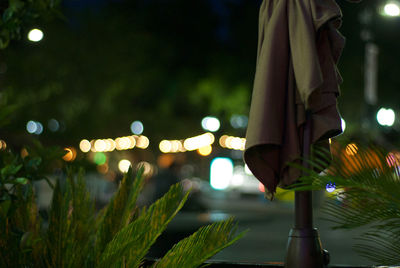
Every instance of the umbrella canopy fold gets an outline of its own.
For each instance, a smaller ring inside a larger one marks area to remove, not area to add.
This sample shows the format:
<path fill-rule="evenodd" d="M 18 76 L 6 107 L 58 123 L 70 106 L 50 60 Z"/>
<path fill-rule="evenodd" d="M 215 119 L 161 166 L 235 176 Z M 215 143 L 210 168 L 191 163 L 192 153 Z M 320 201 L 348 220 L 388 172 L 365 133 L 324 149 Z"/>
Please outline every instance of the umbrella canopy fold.
<path fill-rule="evenodd" d="M 341 120 L 337 107 L 337 98 L 340 92 L 339 87 L 342 79 L 336 66 L 344 46 L 344 37 L 338 32 L 341 22 L 341 10 L 334 0 L 264 0 L 261 5 L 259 16 L 259 35 L 256 70 L 246 138 L 246 148 L 244 154 L 244 160 L 257 179 L 263 183 L 270 198 L 273 198 L 277 186 L 284 187 L 291 185 L 299 178 L 301 171 L 287 164 L 293 162 L 301 163 L 304 129 L 307 111 L 311 114 L 310 118 L 312 127 L 311 134 L 311 142 L 329 148 L 328 138 L 341 134 Z"/>

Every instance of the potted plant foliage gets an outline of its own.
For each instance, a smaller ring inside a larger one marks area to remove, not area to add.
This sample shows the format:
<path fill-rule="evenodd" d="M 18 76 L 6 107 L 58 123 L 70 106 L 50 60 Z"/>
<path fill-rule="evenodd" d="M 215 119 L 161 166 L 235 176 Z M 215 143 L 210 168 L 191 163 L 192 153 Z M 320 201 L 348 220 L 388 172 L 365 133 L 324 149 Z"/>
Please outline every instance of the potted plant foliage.
<path fill-rule="evenodd" d="M 66 168 L 65 176 L 57 179 L 54 186 L 53 197 L 46 222 L 42 217 L 36 205 L 33 181 L 46 178 L 43 158 L 30 152 L 25 158 L 4 150 L 0 152 L 0 267 L 141 267 L 147 252 L 169 223 L 182 207 L 190 194 L 184 191 L 179 183 L 172 186 L 168 192 L 149 207 L 138 208 L 136 202 L 144 183 L 143 170 L 139 168 L 135 176 L 132 169 L 125 174 L 116 193 L 108 204 L 99 213 L 95 209 L 94 202 L 86 188 L 83 170 L 75 167 Z M 231 218 L 201 228 L 190 236 L 177 243 L 163 257 L 151 265 L 155 267 L 198 267 L 206 260 L 224 248 L 238 240 L 244 233 L 237 234 L 235 221 Z M 41 155 L 51 155 L 56 158 L 60 156 L 60 152 L 56 150 L 48 150 Z"/>

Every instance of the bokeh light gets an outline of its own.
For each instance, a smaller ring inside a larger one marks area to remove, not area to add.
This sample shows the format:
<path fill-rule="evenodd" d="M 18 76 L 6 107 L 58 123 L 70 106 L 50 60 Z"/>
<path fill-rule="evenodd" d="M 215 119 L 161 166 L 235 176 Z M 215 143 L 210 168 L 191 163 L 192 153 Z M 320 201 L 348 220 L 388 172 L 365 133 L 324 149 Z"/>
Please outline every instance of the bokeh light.
<path fill-rule="evenodd" d="M 220 121 L 216 117 L 208 116 L 204 118 L 203 118 L 201 122 L 201 125 L 204 130 L 214 132 L 218 131 L 220 127 Z"/>
<path fill-rule="evenodd" d="M 33 42 L 38 42 L 42 40 L 44 35 L 42 31 L 39 29 L 35 28 L 35 29 L 30 30 L 28 34 L 28 39 Z"/>
<path fill-rule="evenodd" d="M 166 140 L 162 140 L 159 145 L 159 148 L 161 152 L 166 153 L 170 152 L 172 148 L 172 145 L 170 141 Z"/>
<path fill-rule="evenodd" d="M 26 129 L 28 133 L 33 134 L 40 135 L 43 131 L 43 125 L 39 122 L 31 120 L 29 121 L 28 121 L 26 125 Z"/>
<path fill-rule="evenodd" d="M 335 191 L 336 187 L 335 183 L 330 182 L 326 184 L 326 191 L 330 193 L 333 193 L 331 192 Z"/>
<path fill-rule="evenodd" d="M 136 142 L 135 141 L 133 138 L 132 140 L 128 137 L 120 137 L 115 139 L 116 145 L 116 149 L 119 150 L 125 150 L 130 149 L 134 147 Z"/>
<path fill-rule="evenodd" d="M 5 141 L 4 140 L 0 140 L 0 150 L 5 150 L 7 147 L 7 145 Z"/>
<path fill-rule="evenodd" d="M 97 140 L 96 140 L 94 144 L 94 149 L 95 147 L 96 152 L 104 152 L 106 150 L 107 146 L 106 142 L 103 140 L 99 139 Z"/>
<path fill-rule="evenodd" d="M 144 129 L 143 123 L 140 121 L 134 121 L 133 123 L 132 121 L 130 128 L 132 133 L 138 135 L 139 135 L 143 133 Z"/>
<path fill-rule="evenodd" d="M 210 184 L 213 189 L 218 190 L 222 190 L 226 189 L 229 185 L 230 182 L 233 175 L 233 163 L 231 159 L 230 158 L 222 157 L 217 157 L 212 160 L 210 167 Z"/>
<path fill-rule="evenodd" d="M 397 2 L 391 1 L 387 3 L 386 3 L 384 7 L 384 14 L 388 16 L 395 17 L 400 16 L 400 10 L 399 3 Z"/>
<path fill-rule="evenodd" d="M 79 145 L 80 150 L 85 153 L 89 152 L 91 149 L 91 144 L 88 140 L 84 139 L 82 140 L 81 141 Z"/>
<path fill-rule="evenodd" d="M 98 165 L 102 165 L 106 163 L 107 159 L 106 155 L 102 152 L 96 152 L 94 155 L 93 159 L 94 163 Z"/>
<path fill-rule="evenodd" d="M 126 159 L 123 159 L 119 161 L 118 166 L 119 170 L 123 173 L 129 172 L 128 171 L 131 166 L 131 162 L 130 161 Z"/>
<path fill-rule="evenodd" d="M 107 163 L 101 165 L 97 165 L 97 171 L 102 174 L 106 174 L 109 170 L 109 167 Z"/>
<path fill-rule="evenodd" d="M 232 115 L 230 119 L 230 122 L 233 128 L 237 129 L 242 128 L 246 128 L 248 123 L 248 117 L 244 115 Z"/>
<path fill-rule="evenodd" d="M 393 152 L 389 152 L 386 157 L 386 160 L 389 167 L 398 167 L 400 164 L 400 152 L 394 151 Z"/>
<path fill-rule="evenodd" d="M 189 151 L 197 150 L 198 149 L 202 147 L 210 145 L 214 143 L 215 139 L 214 135 L 210 133 L 206 133 L 201 135 L 186 139 L 183 144 L 184 148 Z"/>
<path fill-rule="evenodd" d="M 59 130 L 60 129 L 60 125 L 58 121 L 55 119 L 50 119 L 48 122 L 48 129 L 53 132 L 55 132 Z"/>
<path fill-rule="evenodd" d="M 219 142 L 219 143 L 221 147 L 235 150 L 242 150 L 242 152 L 245 148 L 246 139 L 244 138 L 225 135 L 224 135 L 220 137 Z"/>
<path fill-rule="evenodd" d="M 66 154 L 62 157 L 64 161 L 71 162 L 75 160 L 77 153 L 75 148 L 71 147 L 67 147 L 63 149 L 66 151 Z"/>
<path fill-rule="evenodd" d="M 202 147 L 197 150 L 199 154 L 203 156 L 207 156 L 211 154 L 212 150 L 212 146 L 211 145 L 207 145 L 207 146 Z"/>
<path fill-rule="evenodd" d="M 376 118 L 379 124 L 383 126 L 391 126 L 394 124 L 395 118 L 395 114 L 393 110 L 391 109 L 381 108 L 377 113 Z"/>
<path fill-rule="evenodd" d="M 116 148 L 116 143 L 113 139 L 109 138 L 107 139 L 104 140 L 104 141 L 106 145 L 106 147 L 105 151 L 110 152 L 115 150 Z"/>
<path fill-rule="evenodd" d="M 24 158 L 28 156 L 29 154 L 29 153 L 26 148 L 22 148 L 20 152 L 21 157 Z"/>
<path fill-rule="evenodd" d="M 351 143 L 347 145 L 345 149 L 346 154 L 352 156 L 356 155 L 358 152 L 358 147 L 355 143 Z"/>
<path fill-rule="evenodd" d="M 149 144 L 150 144 L 149 139 L 145 136 L 140 136 L 136 138 L 136 147 L 143 149 L 144 149 L 148 148 Z"/>
<path fill-rule="evenodd" d="M 154 167 L 148 162 L 144 161 L 137 163 L 137 168 L 143 168 L 143 175 L 147 177 L 152 176 L 152 175 L 154 172 Z"/>
<path fill-rule="evenodd" d="M 26 127 L 27 132 L 32 134 L 36 132 L 37 130 L 37 125 L 35 121 L 30 120 L 30 121 L 27 122 Z"/>
<path fill-rule="evenodd" d="M 167 168 L 168 167 L 173 163 L 175 159 L 173 155 L 169 154 L 161 154 L 157 159 L 157 163 L 159 167 L 163 168 Z"/>

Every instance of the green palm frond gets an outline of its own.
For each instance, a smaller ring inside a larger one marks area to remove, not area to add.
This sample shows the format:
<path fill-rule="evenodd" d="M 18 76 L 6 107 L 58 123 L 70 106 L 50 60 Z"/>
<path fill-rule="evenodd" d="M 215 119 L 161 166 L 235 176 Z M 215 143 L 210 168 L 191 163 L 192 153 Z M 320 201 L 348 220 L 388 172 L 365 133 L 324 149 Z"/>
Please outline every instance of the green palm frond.
<path fill-rule="evenodd" d="M 144 184 L 143 167 L 134 176 L 132 170 L 125 174 L 118 190 L 114 195 L 111 201 L 100 213 L 96 213 L 94 202 L 90 196 L 85 183 L 83 171 L 75 168 L 67 168 L 66 177 L 58 178 L 53 189 L 53 197 L 51 202 L 47 224 L 42 225 L 41 216 L 36 205 L 35 194 L 31 181 L 39 179 L 31 174 L 33 168 L 25 171 L 28 175 L 23 178 L 16 177 L 16 187 L 12 194 L 18 195 L 18 202 L 12 203 L 12 199 L 5 199 L 0 204 L 0 267 L 11 267 L 131 267 L 135 268 L 140 267 L 147 252 L 187 200 L 189 193 L 184 191 L 180 183 L 173 185 L 167 193 L 148 208 L 139 209 L 135 203 Z M 171 255 L 180 259 L 190 259 L 179 263 L 195 263 L 199 265 L 205 260 L 224 248 L 230 245 L 244 234 L 235 235 L 236 227 L 231 219 L 201 229 L 196 233 L 179 244 L 172 250 L 167 259 L 172 260 Z M 9 172 L 13 177 L 20 167 L 11 162 L 2 173 Z M 190 251 L 189 247 L 197 248 L 198 253 Z M 36 159 L 30 166 L 35 167 Z"/>
<path fill-rule="evenodd" d="M 120 267 L 125 264 L 128 267 L 138 267 L 147 252 L 151 246 L 165 229 L 167 225 L 183 206 L 187 198 L 189 193 L 184 194 L 182 187 L 179 183 L 172 186 L 168 192 L 161 198 L 151 205 L 148 210 L 143 213 L 134 221 L 119 231 L 106 247 L 101 257 L 100 266 L 103 267 Z M 125 263 L 121 263 L 121 257 L 124 257 Z"/>
<path fill-rule="evenodd" d="M 64 255 L 67 245 L 70 222 L 69 210 L 70 208 L 69 206 L 71 199 L 70 191 L 61 189 L 60 181 L 57 181 L 54 189 L 52 202 L 50 212 L 46 237 L 46 245 L 45 258 L 46 266 L 64 267 Z"/>
<path fill-rule="evenodd" d="M 46 266 L 55 267 L 83 267 L 91 249 L 90 242 L 93 239 L 94 233 L 92 228 L 94 220 L 94 205 L 86 188 L 82 169 L 75 178 L 76 170 L 68 170 L 65 185 L 62 185 L 58 180 L 53 195 L 53 199 L 49 221 L 49 226 L 47 232 Z"/>
<path fill-rule="evenodd" d="M 87 191 L 85 181 L 83 177 L 83 170 L 81 169 L 78 174 L 75 183 L 73 174 L 75 172 L 68 172 L 69 184 L 71 188 L 72 202 L 72 209 L 70 233 L 71 237 L 71 243 L 68 249 L 69 257 L 66 264 L 66 267 L 81 267 L 85 265 L 87 256 L 89 255 L 92 248 L 91 244 L 94 238 L 94 233 L 93 229 L 95 210 L 94 202 L 91 200 L 89 192 Z M 73 254 L 76 252 L 80 252 L 80 254 Z"/>
<path fill-rule="evenodd" d="M 391 265 L 395 265 L 400 263 L 400 257 L 398 254 L 400 251 L 400 243 L 399 245 L 400 238 L 397 231 L 397 235 L 394 235 L 392 231 L 388 231 L 384 229 L 375 229 L 365 233 L 360 237 L 356 239 L 360 242 L 354 246 L 355 251 L 361 255 L 379 264 Z"/>
<path fill-rule="evenodd" d="M 236 234 L 237 226 L 231 217 L 230 219 L 202 227 L 193 234 L 173 246 L 173 248 L 166 253 L 164 257 L 155 263 L 153 267 L 161 268 L 164 267 L 183 267 L 188 268 L 195 267 L 199 267 L 203 262 L 211 257 L 221 250 L 231 245 L 243 236 L 248 231 L 241 232 L 240 234 Z"/>
<path fill-rule="evenodd" d="M 107 245 L 113 238 L 118 231 L 129 223 L 136 205 L 137 198 L 144 184 L 143 167 L 137 171 L 136 179 L 134 178 L 132 169 L 129 170 L 124 176 L 117 192 L 101 214 L 100 212 L 101 217 L 99 218 L 98 229 L 96 237 L 97 237 L 95 247 L 96 260 L 98 260 L 100 255 L 102 254 Z"/>
<path fill-rule="evenodd" d="M 368 231 L 362 234 L 357 240 L 355 250 L 367 258 L 379 264 L 400 264 L 400 179 L 398 166 L 400 159 L 388 159 L 389 154 L 380 148 L 357 145 L 347 151 L 343 150 L 333 158 L 329 167 L 323 173 L 319 173 L 317 168 L 321 167 L 321 163 L 330 157 L 325 151 L 317 151 L 316 156 L 322 160 L 313 159 L 309 161 L 312 170 L 301 167 L 308 175 L 301 178 L 301 182 L 294 187 L 297 190 L 309 190 L 324 189 L 328 183 L 335 183 L 337 196 L 342 201 L 338 202 L 336 198 L 327 200 L 323 210 L 324 218 L 334 223 L 334 228 L 350 229 L 364 226 Z"/>

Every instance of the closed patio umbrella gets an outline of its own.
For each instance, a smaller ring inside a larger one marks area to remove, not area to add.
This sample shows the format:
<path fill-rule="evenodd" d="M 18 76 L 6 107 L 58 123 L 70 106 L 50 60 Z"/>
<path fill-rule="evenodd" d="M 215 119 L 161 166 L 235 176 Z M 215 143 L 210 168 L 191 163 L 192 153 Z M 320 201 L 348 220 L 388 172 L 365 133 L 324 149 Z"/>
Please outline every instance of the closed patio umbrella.
<path fill-rule="evenodd" d="M 287 163 L 301 163 L 301 158 L 308 157 L 311 144 L 330 148 L 328 139 L 341 133 L 341 120 L 337 108 L 337 98 L 340 92 L 338 86 L 343 81 L 336 66 L 344 45 L 344 37 L 338 32 L 341 22 L 341 10 L 334 0 L 264 0 L 261 5 L 259 16 L 259 36 L 256 71 L 245 146 L 244 160 L 257 179 L 264 184 L 267 196 L 272 199 L 277 187 L 291 186 L 300 176 L 302 172 Z M 293 266 L 299 260 L 288 256 L 286 262 L 287 267 L 322 267 L 322 250 L 315 243 L 320 243 L 316 230 L 312 228 L 311 193 L 296 193 L 296 214 L 295 227 L 291 232 L 291 236 L 288 247 L 288 255 L 307 255 L 307 247 L 313 250 L 309 258 L 298 257 L 306 263 L 316 251 L 320 253 L 318 264 L 311 262 Z"/>

